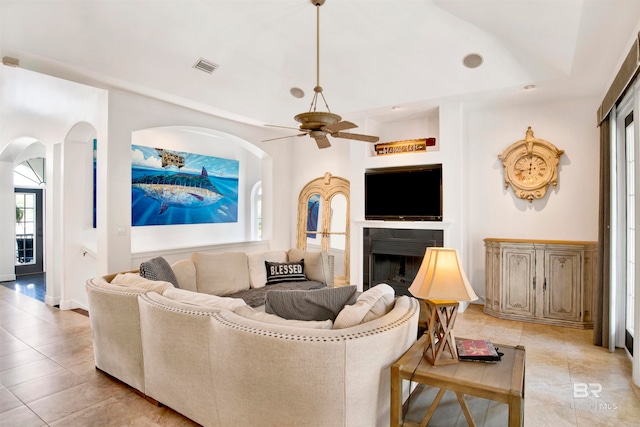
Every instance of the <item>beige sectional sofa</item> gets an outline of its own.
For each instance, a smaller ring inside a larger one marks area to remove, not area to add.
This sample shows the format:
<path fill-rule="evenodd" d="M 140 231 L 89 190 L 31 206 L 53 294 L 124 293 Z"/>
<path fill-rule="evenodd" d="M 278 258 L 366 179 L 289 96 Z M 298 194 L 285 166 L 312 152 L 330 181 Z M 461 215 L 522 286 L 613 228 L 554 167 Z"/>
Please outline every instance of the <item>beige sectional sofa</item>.
<path fill-rule="evenodd" d="M 90 317 L 93 331 L 96 366 L 154 399 L 205 426 L 362 426 L 389 425 L 389 366 L 415 342 L 419 312 L 417 300 L 404 296 L 395 299 L 392 288 L 381 284 L 360 295 L 355 303 L 344 307 L 333 320 L 306 321 L 286 319 L 250 307 L 241 299 L 177 289 L 169 283 L 136 278 L 134 273 L 93 278 L 87 282 Z M 333 292 L 333 290 L 314 290 L 306 292 Z"/>

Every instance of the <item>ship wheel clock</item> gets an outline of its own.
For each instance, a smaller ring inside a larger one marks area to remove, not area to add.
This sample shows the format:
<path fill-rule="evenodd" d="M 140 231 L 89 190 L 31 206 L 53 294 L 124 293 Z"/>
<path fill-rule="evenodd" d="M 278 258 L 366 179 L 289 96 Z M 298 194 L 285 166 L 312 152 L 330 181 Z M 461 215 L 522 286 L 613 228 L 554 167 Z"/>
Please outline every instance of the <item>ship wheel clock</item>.
<path fill-rule="evenodd" d="M 550 184 L 555 188 L 558 183 L 558 167 L 560 156 L 565 152 L 556 147 L 550 142 L 534 137 L 532 129 L 528 126 L 525 139 L 516 142 L 506 148 L 502 154 L 498 156 L 503 163 L 505 189 L 511 185 L 516 196 L 522 199 L 532 200 L 544 197 Z"/>

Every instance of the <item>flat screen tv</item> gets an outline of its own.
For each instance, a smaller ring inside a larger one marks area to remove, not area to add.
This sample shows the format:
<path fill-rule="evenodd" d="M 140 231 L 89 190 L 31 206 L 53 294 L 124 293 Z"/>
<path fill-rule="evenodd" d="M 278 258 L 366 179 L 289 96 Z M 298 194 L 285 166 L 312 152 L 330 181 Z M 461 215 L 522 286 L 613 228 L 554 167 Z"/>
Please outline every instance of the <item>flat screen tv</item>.
<path fill-rule="evenodd" d="M 442 164 L 414 168 L 366 170 L 365 175 L 365 220 L 414 221 L 442 221 Z"/>

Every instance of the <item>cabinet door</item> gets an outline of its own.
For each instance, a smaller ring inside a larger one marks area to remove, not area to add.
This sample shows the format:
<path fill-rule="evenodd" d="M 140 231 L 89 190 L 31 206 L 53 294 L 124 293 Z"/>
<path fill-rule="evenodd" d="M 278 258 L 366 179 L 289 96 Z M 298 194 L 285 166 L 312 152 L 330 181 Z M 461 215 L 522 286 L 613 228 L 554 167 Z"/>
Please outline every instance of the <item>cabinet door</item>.
<path fill-rule="evenodd" d="M 581 272 L 582 250 L 547 249 L 545 256 L 545 283 L 543 284 L 544 300 L 544 317 L 552 319 L 580 321 L 580 309 L 582 277 Z"/>
<path fill-rule="evenodd" d="M 534 288 L 535 266 L 535 250 L 531 249 L 509 248 L 503 248 L 502 253 L 502 273 L 501 280 L 502 296 L 501 301 L 503 305 L 502 311 L 529 317 L 533 317 L 535 312 Z"/>

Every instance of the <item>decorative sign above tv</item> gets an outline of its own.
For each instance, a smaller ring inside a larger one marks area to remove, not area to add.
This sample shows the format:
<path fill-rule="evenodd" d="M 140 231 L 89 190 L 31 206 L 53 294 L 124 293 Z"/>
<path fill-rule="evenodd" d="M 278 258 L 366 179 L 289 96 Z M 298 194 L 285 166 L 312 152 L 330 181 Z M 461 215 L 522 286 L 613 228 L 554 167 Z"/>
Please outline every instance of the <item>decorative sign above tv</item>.
<path fill-rule="evenodd" d="M 532 202 L 534 198 L 539 199 L 545 196 L 550 183 L 555 188 L 558 183 L 558 166 L 560 157 L 564 152 L 551 143 L 542 139 L 535 138 L 532 129 L 528 126 L 525 139 L 516 142 L 506 148 L 502 154 L 497 157 L 503 162 L 504 172 L 504 184 L 506 189 L 511 185 L 516 196 L 522 199 L 526 199 Z"/>
<path fill-rule="evenodd" d="M 375 144 L 374 148 L 377 156 L 397 154 L 415 153 L 416 152 L 426 151 L 426 146 L 435 146 L 436 142 L 436 138 L 423 138 L 419 139 L 415 139 L 383 143 Z"/>
<path fill-rule="evenodd" d="M 372 169 L 365 172 L 365 220 L 412 221 L 442 221 L 442 164 L 407 168 Z"/>
<path fill-rule="evenodd" d="M 214 223 L 229 223 L 238 221 L 238 186 L 239 162 L 234 160 L 136 145 L 132 145 L 132 226 Z"/>

